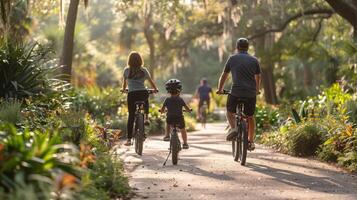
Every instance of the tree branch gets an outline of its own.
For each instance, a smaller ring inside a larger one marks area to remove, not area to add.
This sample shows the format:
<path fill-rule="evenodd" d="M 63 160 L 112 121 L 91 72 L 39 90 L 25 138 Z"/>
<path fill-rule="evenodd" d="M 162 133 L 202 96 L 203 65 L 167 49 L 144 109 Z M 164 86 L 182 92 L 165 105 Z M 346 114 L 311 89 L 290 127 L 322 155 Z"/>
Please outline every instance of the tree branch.
<path fill-rule="evenodd" d="M 250 39 L 254 39 L 262 36 L 269 33 L 276 32 L 281 32 L 293 21 L 305 16 L 310 15 L 322 14 L 326 14 L 328 15 L 324 17 L 327 18 L 331 16 L 334 12 L 333 10 L 329 9 L 312 9 L 314 10 L 309 10 L 302 12 L 296 14 L 290 17 L 284 22 L 282 24 L 280 27 L 276 28 L 269 29 L 261 32 L 251 36 L 247 38 Z"/>
<path fill-rule="evenodd" d="M 325 0 L 337 13 L 345 19 L 351 24 L 355 27 L 357 27 L 357 3 L 354 1 L 351 2 L 353 3 L 347 3 L 346 1 L 342 0 L 337 1 L 335 0 Z"/>

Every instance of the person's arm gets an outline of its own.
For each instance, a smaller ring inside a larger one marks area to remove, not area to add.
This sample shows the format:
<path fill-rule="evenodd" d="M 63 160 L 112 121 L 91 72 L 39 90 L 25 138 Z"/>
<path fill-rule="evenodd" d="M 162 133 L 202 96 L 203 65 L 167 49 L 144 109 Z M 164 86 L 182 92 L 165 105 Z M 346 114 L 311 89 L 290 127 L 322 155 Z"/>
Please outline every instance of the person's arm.
<path fill-rule="evenodd" d="M 261 78 L 261 74 L 256 74 L 255 76 L 256 86 L 256 90 L 258 96 L 260 94 L 260 90 Z"/>
<path fill-rule="evenodd" d="M 148 80 L 150 84 L 153 88 L 154 90 L 158 91 L 158 89 L 156 85 L 152 79 L 153 78 L 149 77 Z"/>
<path fill-rule="evenodd" d="M 126 92 L 125 91 L 127 87 L 127 83 L 128 85 L 127 80 L 127 74 L 126 76 L 127 70 L 125 69 L 123 74 L 122 87 L 122 92 Z"/>
<path fill-rule="evenodd" d="M 219 79 L 218 85 L 218 89 L 216 93 L 218 94 L 222 94 L 223 93 L 224 85 L 228 77 L 231 70 L 231 56 L 227 61 L 225 65 L 224 69 Z"/>
<path fill-rule="evenodd" d="M 192 107 L 191 109 L 185 102 L 184 105 L 185 111 L 190 112 L 192 111 Z"/>
<path fill-rule="evenodd" d="M 150 84 L 152 88 L 158 92 L 158 89 L 155 83 L 151 77 L 151 75 L 147 69 L 145 68 L 144 67 L 145 71 L 144 69 L 145 75 Z"/>
<path fill-rule="evenodd" d="M 191 109 L 181 97 L 181 104 L 185 109 L 185 111 L 190 112 L 192 111 L 192 107 Z"/>
<path fill-rule="evenodd" d="M 257 61 L 255 74 L 256 90 L 256 94 L 259 95 L 260 93 L 261 77 L 261 70 L 260 66 L 259 61 Z"/>
<path fill-rule="evenodd" d="M 164 113 L 166 108 L 167 103 L 167 99 L 165 99 L 163 104 L 160 110 L 158 110 L 162 113 Z"/>
<path fill-rule="evenodd" d="M 194 97 L 195 98 L 197 99 L 198 97 L 198 87 L 195 92 Z"/>
<path fill-rule="evenodd" d="M 229 75 L 229 73 L 227 72 L 222 72 L 222 73 L 219 79 L 218 88 L 217 93 L 219 94 L 223 93 L 223 91 L 224 85 Z"/>

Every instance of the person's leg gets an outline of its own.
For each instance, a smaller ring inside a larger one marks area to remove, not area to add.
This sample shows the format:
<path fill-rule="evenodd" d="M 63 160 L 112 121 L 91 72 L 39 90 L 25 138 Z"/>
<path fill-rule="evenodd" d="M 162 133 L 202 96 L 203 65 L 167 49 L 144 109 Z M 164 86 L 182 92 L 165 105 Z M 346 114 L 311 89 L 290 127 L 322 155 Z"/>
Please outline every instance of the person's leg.
<path fill-rule="evenodd" d="M 135 117 L 135 101 L 134 103 L 135 98 L 135 94 L 131 92 L 132 93 L 128 93 L 127 101 L 128 111 L 129 112 L 127 124 L 127 140 L 127 144 L 130 145 L 130 143 L 128 143 L 128 141 L 130 141 L 132 137 L 134 121 Z"/>
<path fill-rule="evenodd" d="M 163 139 L 165 141 L 170 141 L 170 126 L 167 122 L 166 124 L 165 129 L 165 135 Z"/>
<path fill-rule="evenodd" d="M 180 131 L 182 136 L 183 142 L 184 144 L 188 144 L 187 141 L 188 141 L 187 136 L 187 132 L 185 128 L 184 128 L 180 129 Z"/>
<path fill-rule="evenodd" d="M 202 100 L 200 99 L 198 104 L 197 113 L 197 120 L 200 120 L 202 116 L 201 115 L 201 108 L 203 104 Z"/>
<path fill-rule="evenodd" d="M 226 108 L 227 109 L 226 116 L 231 129 L 235 129 L 236 127 L 236 115 L 235 117 L 236 108 L 238 104 L 237 98 L 231 95 L 229 95 L 227 99 Z"/>
<path fill-rule="evenodd" d="M 226 116 L 231 129 L 235 129 L 236 127 L 236 120 L 235 113 L 233 113 L 229 111 L 227 111 Z"/>
<path fill-rule="evenodd" d="M 256 105 L 256 98 L 254 97 L 252 98 L 247 98 L 247 99 L 244 103 L 244 113 L 247 117 L 248 115 L 248 135 L 249 145 L 248 149 L 250 150 L 254 150 L 255 148 L 254 142 L 255 132 L 255 121 L 254 116 Z"/>
<path fill-rule="evenodd" d="M 249 140 L 250 142 L 254 142 L 255 132 L 255 120 L 254 116 L 252 116 L 248 118 L 248 134 Z"/>

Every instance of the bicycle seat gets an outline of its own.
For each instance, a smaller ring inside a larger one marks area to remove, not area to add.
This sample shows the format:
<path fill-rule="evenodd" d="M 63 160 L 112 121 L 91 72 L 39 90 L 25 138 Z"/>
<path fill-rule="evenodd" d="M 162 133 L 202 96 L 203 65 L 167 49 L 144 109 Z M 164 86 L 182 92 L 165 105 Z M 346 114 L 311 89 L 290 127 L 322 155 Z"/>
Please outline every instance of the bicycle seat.
<path fill-rule="evenodd" d="M 144 105 L 146 103 L 143 101 L 137 101 L 136 100 L 135 105 Z"/>

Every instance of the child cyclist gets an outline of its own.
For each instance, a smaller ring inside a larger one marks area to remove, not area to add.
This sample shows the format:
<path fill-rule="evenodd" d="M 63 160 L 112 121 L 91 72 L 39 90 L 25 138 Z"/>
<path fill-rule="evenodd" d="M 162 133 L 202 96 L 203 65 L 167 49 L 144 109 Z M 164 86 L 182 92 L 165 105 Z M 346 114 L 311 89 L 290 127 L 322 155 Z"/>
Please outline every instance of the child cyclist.
<path fill-rule="evenodd" d="M 164 141 L 169 141 L 170 137 L 169 132 L 175 123 L 180 130 L 182 137 L 183 141 L 183 145 L 182 148 L 188 150 L 189 146 L 187 142 L 187 133 L 185 127 L 185 122 L 183 114 L 183 107 L 184 107 L 186 111 L 191 112 L 192 110 L 184 101 L 180 96 L 180 93 L 182 89 L 182 86 L 180 81 L 176 79 L 170 79 L 165 84 L 167 92 L 171 95 L 170 96 L 166 98 L 160 111 L 163 113 L 163 112 L 167 111 L 166 120 L 167 125 L 166 126 L 166 130 L 165 134 Z"/>

